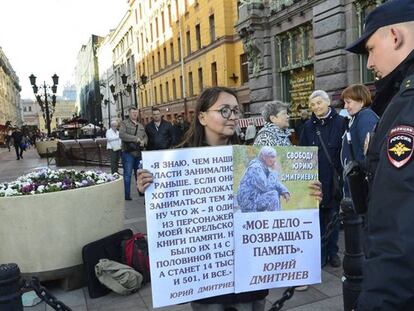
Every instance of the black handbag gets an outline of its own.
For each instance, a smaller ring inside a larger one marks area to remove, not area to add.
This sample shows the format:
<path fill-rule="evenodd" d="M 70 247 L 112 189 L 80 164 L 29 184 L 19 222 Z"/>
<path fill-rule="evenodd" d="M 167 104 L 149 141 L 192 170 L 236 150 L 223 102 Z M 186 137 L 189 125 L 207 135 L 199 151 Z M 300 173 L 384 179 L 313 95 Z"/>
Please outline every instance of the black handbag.
<path fill-rule="evenodd" d="M 342 200 L 343 196 L 343 189 L 344 183 L 342 174 L 339 173 L 335 167 L 329 154 L 325 144 L 322 138 L 320 130 L 316 130 L 316 133 L 320 141 L 322 148 L 323 149 L 329 163 L 333 169 L 333 176 L 332 197 L 336 202 L 340 202 Z"/>
<path fill-rule="evenodd" d="M 132 152 L 141 151 L 141 147 L 139 142 L 124 142 L 125 146 L 125 151 L 128 152 Z M 134 136 L 136 136 L 138 128 L 138 126 L 137 124 L 135 131 Z"/>
<path fill-rule="evenodd" d="M 125 148 L 127 152 L 133 152 L 142 150 L 140 148 L 140 143 L 138 142 L 125 142 Z"/>

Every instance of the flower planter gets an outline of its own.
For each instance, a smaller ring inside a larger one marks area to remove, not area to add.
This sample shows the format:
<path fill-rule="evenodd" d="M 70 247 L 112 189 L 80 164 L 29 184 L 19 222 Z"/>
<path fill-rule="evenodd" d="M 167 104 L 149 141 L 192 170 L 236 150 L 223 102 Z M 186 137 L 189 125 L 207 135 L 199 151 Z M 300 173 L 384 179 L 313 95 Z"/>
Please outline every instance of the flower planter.
<path fill-rule="evenodd" d="M 36 148 L 38 153 L 40 157 L 46 157 L 48 153 L 49 154 L 56 151 L 57 149 L 57 140 L 52 140 L 48 141 L 40 141 L 36 142 Z"/>
<path fill-rule="evenodd" d="M 114 181 L 88 187 L 48 193 L 11 197 L 0 197 L 0 263 L 14 262 L 18 264 L 22 273 L 37 275 L 44 279 L 62 279 L 62 273 L 82 264 L 81 250 L 84 245 L 123 229 L 124 217 L 123 180 L 120 178 Z"/>

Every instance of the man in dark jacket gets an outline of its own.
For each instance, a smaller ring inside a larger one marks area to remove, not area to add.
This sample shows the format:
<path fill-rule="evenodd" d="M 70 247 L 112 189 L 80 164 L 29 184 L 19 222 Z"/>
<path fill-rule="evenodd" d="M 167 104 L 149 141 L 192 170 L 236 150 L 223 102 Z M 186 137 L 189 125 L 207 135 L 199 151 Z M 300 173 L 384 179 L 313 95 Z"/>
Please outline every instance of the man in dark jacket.
<path fill-rule="evenodd" d="M 12 134 L 13 141 L 16 154 L 16 159 L 18 160 L 23 159 L 23 151 L 24 151 L 22 147 L 23 139 L 23 134 L 19 128 L 16 128 L 14 132 Z"/>
<path fill-rule="evenodd" d="M 309 107 L 312 112 L 312 118 L 305 122 L 300 141 L 301 146 L 318 146 L 318 159 L 319 179 L 322 184 L 323 198 L 320 204 L 320 217 L 321 237 L 325 234 L 328 225 L 332 220 L 335 214 L 339 214 L 339 205 L 341 198 L 336 195 L 336 190 L 333 182 L 336 171 L 337 175 L 342 175 L 342 169 L 340 161 L 340 153 L 342 142 L 342 137 L 344 133 L 346 125 L 345 119 L 337 114 L 335 110 L 330 107 L 330 99 L 327 93 L 318 89 L 312 93 L 309 98 Z M 332 267 L 339 267 L 341 263 L 338 253 L 339 222 L 328 240 L 327 249 L 322 249 L 322 266 L 329 262 Z"/>
<path fill-rule="evenodd" d="M 367 68 L 374 70 L 380 80 L 376 82 L 377 93 L 371 108 L 381 117 L 375 132 L 370 141 L 366 158 L 367 176 L 369 183 L 367 222 L 367 247 L 366 260 L 363 266 L 363 283 L 356 310 L 363 311 L 385 310 L 390 311 L 406 311 L 414 309 L 414 228 L 413 224 L 414 214 L 414 163 L 413 159 L 414 137 L 414 0 L 392 0 L 378 7 L 367 16 L 363 35 L 347 49 L 356 54 L 368 54 Z"/>
<path fill-rule="evenodd" d="M 174 145 L 175 141 L 175 136 L 174 129 L 171 123 L 167 121 L 163 120 L 159 108 L 152 108 L 152 116 L 153 120 L 145 126 L 145 130 L 148 137 L 148 143 L 147 150 L 154 150 L 169 149 Z"/>

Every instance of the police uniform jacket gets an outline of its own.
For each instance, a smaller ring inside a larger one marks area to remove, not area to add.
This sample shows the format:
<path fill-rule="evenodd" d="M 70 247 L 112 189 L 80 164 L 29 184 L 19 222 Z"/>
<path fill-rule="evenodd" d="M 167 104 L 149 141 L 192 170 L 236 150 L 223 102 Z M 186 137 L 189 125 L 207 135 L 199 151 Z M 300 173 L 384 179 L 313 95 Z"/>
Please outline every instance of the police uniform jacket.
<path fill-rule="evenodd" d="M 414 123 L 414 51 L 395 70 L 377 83 L 377 95 L 373 108 L 382 115 L 369 146 L 367 157 L 367 176 L 370 188 L 368 196 L 367 229 L 367 249 L 366 260 L 363 266 L 363 276 L 362 291 L 358 301 L 357 311 L 371 311 L 378 310 L 391 311 L 396 310 L 403 311 L 414 310 L 414 163 L 413 159 Z M 390 102 L 384 102 L 384 98 L 391 98 Z"/>

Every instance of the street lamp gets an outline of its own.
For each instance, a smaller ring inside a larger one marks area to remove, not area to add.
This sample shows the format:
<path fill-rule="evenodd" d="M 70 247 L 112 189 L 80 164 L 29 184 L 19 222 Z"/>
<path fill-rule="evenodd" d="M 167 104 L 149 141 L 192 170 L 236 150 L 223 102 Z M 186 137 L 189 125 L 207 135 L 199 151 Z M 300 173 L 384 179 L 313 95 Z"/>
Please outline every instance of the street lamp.
<path fill-rule="evenodd" d="M 36 84 L 36 77 L 33 73 L 29 77 L 33 90 L 35 96 L 37 101 L 41 108 L 46 125 L 47 133 L 48 137 L 52 136 L 51 135 L 51 120 L 55 111 L 56 99 L 56 94 L 59 77 L 55 73 L 52 77 L 53 84 L 52 86 L 46 85 L 45 81 L 38 87 Z M 38 94 L 39 89 L 43 89 L 44 93 L 43 95 Z M 52 90 L 53 95 L 48 94 L 48 89 Z"/>
<path fill-rule="evenodd" d="M 123 92 L 121 90 L 118 92 L 116 92 L 115 87 L 115 85 L 111 84 L 110 86 L 110 90 L 112 94 L 115 101 L 117 101 L 118 95 L 120 99 L 121 109 L 121 119 L 124 120 L 124 115 L 123 100 L 123 96 L 122 98 Z"/>
<path fill-rule="evenodd" d="M 111 119 L 110 104 L 110 100 L 108 99 L 104 99 L 104 95 L 102 93 L 101 95 L 101 100 L 105 106 L 106 107 L 108 108 L 108 130 L 111 126 Z M 111 91 L 112 93 L 112 88 Z"/>
<path fill-rule="evenodd" d="M 140 77 L 140 81 L 137 83 L 135 80 L 131 83 L 127 83 L 128 77 L 124 73 L 121 77 L 122 83 L 129 94 L 131 93 L 131 88 L 133 88 L 134 100 L 135 107 L 138 109 L 140 118 L 141 119 L 140 107 L 138 105 L 137 95 L 136 91 L 137 87 L 142 90 L 144 89 L 148 79 L 146 75 L 144 74 L 143 73 Z"/>

